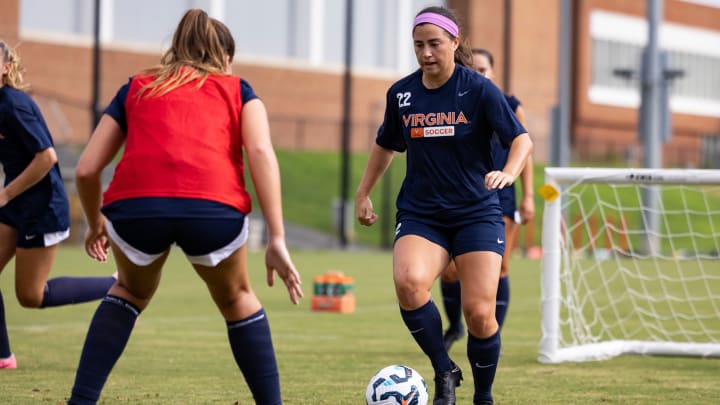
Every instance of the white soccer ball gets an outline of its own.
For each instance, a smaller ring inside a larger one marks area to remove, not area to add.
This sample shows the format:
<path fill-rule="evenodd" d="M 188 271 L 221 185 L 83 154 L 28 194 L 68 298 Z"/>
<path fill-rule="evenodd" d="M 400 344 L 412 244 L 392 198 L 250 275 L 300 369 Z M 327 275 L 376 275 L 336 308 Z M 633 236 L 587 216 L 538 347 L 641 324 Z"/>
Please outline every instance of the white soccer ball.
<path fill-rule="evenodd" d="M 391 365 L 380 370 L 369 381 L 366 392 L 366 401 L 368 405 L 426 405 L 428 401 L 428 395 L 427 386 L 422 376 L 415 370 L 409 367 L 401 365 Z"/>

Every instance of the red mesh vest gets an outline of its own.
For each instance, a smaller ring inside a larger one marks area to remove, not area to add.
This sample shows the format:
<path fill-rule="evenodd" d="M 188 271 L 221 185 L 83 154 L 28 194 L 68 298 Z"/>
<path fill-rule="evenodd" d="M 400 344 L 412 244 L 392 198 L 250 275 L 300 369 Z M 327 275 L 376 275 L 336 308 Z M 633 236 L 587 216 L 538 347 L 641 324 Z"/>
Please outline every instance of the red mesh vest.
<path fill-rule="evenodd" d="M 104 196 L 104 205 L 123 199 L 146 197 L 168 197 L 205 199 L 227 204 L 246 214 L 251 211 L 251 199 L 245 188 L 241 126 L 241 114 L 242 104 L 239 77 L 210 74 L 201 88 L 196 88 L 197 82 L 192 82 L 160 96 L 137 98 L 137 91 L 152 80 L 147 76 L 135 76 L 131 82 L 125 105 L 128 126 L 124 152 L 115 170 L 114 176 Z"/>

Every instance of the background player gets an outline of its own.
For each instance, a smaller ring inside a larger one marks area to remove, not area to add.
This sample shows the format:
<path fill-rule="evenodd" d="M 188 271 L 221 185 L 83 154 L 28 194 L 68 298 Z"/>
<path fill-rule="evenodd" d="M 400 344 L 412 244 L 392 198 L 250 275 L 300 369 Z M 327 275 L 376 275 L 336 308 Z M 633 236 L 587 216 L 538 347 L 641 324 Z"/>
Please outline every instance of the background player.
<path fill-rule="evenodd" d="M 55 258 L 58 244 L 69 236 L 69 206 L 52 139 L 40 110 L 28 94 L 22 91 L 30 86 L 23 82 L 23 70 L 19 56 L 6 42 L 0 40 L 0 52 L 2 79 L 0 83 L 0 160 L 5 176 L 4 185 L 0 190 L 0 273 L 15 256 L 15 292 L 20 304 L 28 308 L 43 308 L 83 302 L 102 298 L 115 281 L 115 277 L 60 277 L 47 280 Z M 10 348 L 3 299 L 0 292 L 0 369 L 16 369 L 17 361 Z"/>
<path fill-rule="evenodd" d="M 526 224 L 533 219 L 535 210 L 533 195 L 533 167 L 532 156 L 528 156 L 527 162 L 520 176 L 522 180 L 522 197 L 519 208 L 516 203 L 516 193 L 514 183 L 498 191 L 505 225 L 505 250 L 502 260 L 500 280 L 498 286 L 496 306 L 496 320 L 502 329 L 510 300 L 509 264 L 517 234 L 519 223 Z M 460 284 L 454 262 L 451 262 L 441 276 L 441 289 L 445 311 L 450 324 L 444 334 L 445 345 L 448 350 L 454 342 L 462 337 L 464 332 L 460 302 Z M 473 48 L 473 67 L 481 74 L 491 80 L 494 78 L 494 59 L 492 54 L 485 49 Z M 495 168 L 501 168 L 506 164 L 509 146 L 501 142 L 499 138 L 494 137 L 493 144 L 493 164 Z M 524 111 L 518 99 L 513 95 L 505 94 L 505 98 L 521 124 L 527 128 Z"/>

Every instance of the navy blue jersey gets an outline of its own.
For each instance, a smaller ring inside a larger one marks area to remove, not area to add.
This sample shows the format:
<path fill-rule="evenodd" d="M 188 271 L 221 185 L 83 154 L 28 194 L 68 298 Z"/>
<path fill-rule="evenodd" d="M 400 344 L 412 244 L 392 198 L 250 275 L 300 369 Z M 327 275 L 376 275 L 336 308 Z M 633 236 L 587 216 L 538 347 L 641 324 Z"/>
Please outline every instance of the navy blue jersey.
<path fill-rule="evenodd" d="M 494 170 L 502 170 L 506 164 L 509 152 L 509 144 L 501 140 L 499 136 L 493 136 L 492 147 L 491 151 Z M 513 113 L 515 113 L 520 105 L 520 101 L 514 96 L 505 94 L 504 96 Z"/>
<path fill-rule="evenodd" d="M 516 112 L 518 107 L 521 105 L 520 101 L 514 96 L 515 95 L 505 94 L 506 102 L 507 100 L 508 104 L 513 112 Z"/>
<path fill-rule="evenodd" d="M 509 151 L 509 145 L 501 140 L 498 135 L 494 135 L 491 146 L 493 166 L 495 170 L 502 170 L 507 162 Z M 498 191 L 502 211 L 503 215 L 514 219 L 514 215 L 517 208 L 514 183 Z M 505 94 L 505 98 L 513 112 L 516 112 L 521 103 L 515 96 L 511 95 Z"/>
<path fill-rule="evenodd" d="M 502 93 L 492 82 L 472 70 L 456 64 L 453 75 L 445 84 L 436 89 L 427 89 L 422 83 L 422 72 L 419 70 L 393 84 L 387 94 L 387 103 L 384 121 L 378 132 L 376 143 L 381 147 L 401 152 L 407 151 L 406 175 L 397 199 L 398 215 L 405 212 L 446 223 L 450 221 L 458 223 L 500 213 L 497 193 L 484 187 L 484 177 L 493 167 L 491 153 L 491 142 L 494 132 L 508 145 L 517 136 L 526 132 L 513 113 Z"/>
<path fill-rule="evenodd" d="M 242 219 L 245 215 L 233 207 L 215 201 L 194 199 L 153 197 L 146 198 L 134 198 L 117 201 L 102 207 L 103 214 L 112 221 L 141 218 L 213 218 Z M 127 132 L 127 124 L 125 110 L 126 100 L 131 79 L 121 87 L 114 98 L 104 112 L 114 119 L 125 133 Z M 241 78 L 241 98 L 243 105 L 258 97 L 249 83 Z"/>
<path fill-rule="evenodd" d="M 38 107 L 31 97 L 22 91 L 8 86 L 1 86 L 0 91 L 0 159 L 5 175 L 5 186 L 21 174 L 34 158 L 37 153 L 54 146 L 49 130 Z M 44 178 L 27 190 L 9 202 L 5 208 L 22 216 L 22 221 L 31 220 L 36 224 L 34 228 L 39 233 L 54 232 L 67 229 L 69 225 L 69 207 L 58 163 L 55 164 Z"/>

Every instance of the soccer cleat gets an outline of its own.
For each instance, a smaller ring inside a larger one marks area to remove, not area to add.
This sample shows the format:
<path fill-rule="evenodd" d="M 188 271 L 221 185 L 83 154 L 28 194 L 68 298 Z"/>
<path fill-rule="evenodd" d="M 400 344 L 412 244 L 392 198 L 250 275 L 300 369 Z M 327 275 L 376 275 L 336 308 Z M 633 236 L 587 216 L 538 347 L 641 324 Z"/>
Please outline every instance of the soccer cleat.
<path fill-rule="evenodd" d="M 435 390 L 433 402 L 433 405 L 455 405 L 456 403 L 455 388 L 460 385 L 463 379 L 461 370 L 455 363 L 451 361 L 452 367 L 450 370 L 440 374 L 436 374 L 434 378 L 435 386 Z"/>
<path fill-rule="evenodd" d="M 457 328 L 451 328 L 453 327 L 448 328 L 444 334 L 443 338 L 445 347 L 448 352 L 453 344 L 458 340 L 462 338 L 465 332 L 463 327 L 461 323 Z"/>
<path fill-rule="evenodd" d="M 17 367 L 17 362 L 15 357 L 12 353 L 11 356 L 7 358 L 3 359 L 0 359 L 0 369 L 16 369 Z"/>
<path fill-rule="evenodd" d="M 482 401 L 474 402 L 474 405 L 494 405 L 494 401 L 490 400 L 484 400 Z"/>

